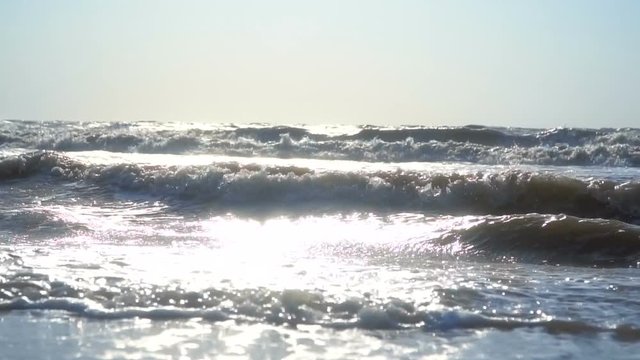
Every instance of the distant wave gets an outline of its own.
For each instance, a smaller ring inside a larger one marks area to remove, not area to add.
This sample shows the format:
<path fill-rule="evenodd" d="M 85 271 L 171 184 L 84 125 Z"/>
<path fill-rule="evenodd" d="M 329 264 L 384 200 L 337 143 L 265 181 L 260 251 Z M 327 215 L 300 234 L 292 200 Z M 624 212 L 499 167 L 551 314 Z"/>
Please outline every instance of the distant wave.
<path fill-rule="evenodd" d="M 477 126 L 466 126 L 468 127 L 450 128 L 419 128 L 387 129 L 367 128 L 352 136 L 345 136 L 339 138 L 355 140 L 371 140 L 378 139 L 385 142 L 399 142 L 406 141 L 409 137 L 415 142 L 428 142 L 432 141 L 441 142 L 449 142 L 468 143 L 491 146 L 525 146 L 527 147 L 539 145 L 543 142 L 534 135 L 522 134 L 524 135 L 509 134 L 500 130 Z"/>
<path fill-rule="evenodd" d="M 632 223 L 640 223 L 640 183 L 603 180 L 582 180 L 550 174 L 512 170 L 461 175 L 407 171 L 318 171 L 304 167 L 288 166 L 244 165 L 232 162 L 197 166 L 166 166 L 125 163 L 110 165 L 86 164 L 54 152 L 34 152 L 0 159 L 0 181 L 26 177 L 41 176 L 68 181 L 80 181 L 107 190 L 133 192 L 164 199 L 231 208 L 251 206 L 285 207 L 307 206 L 320 209 L 369 209 L 401 211 L 421 211 L 452 214 L 490 214 L 497 215 L 519 213 L 562 213 L 580 217 L 616 219 Z"/>
<path fill-rule="evenodd" d="M 584 165 L 596 165 L 640 167 L 640 129 L 582 129 L 560 128 L 546 130 L 495 128 L 479 126 L 429 128 L 425 127 L 382 128 L 369 126 L 338 133 L 302 127 L 284 126 L 215 126 L 156 123 L 80 123 L 4 121 L 0 136 L 0 147 L 16 147 L 47 150 L 73 151 L 101 150 L 123 152 L 188 154 L 192 153 L 243 156 L 292 157 L 306 158 L 401 162 L 414 161 L 434 162 L 439 161 L 493 164 Z"/>

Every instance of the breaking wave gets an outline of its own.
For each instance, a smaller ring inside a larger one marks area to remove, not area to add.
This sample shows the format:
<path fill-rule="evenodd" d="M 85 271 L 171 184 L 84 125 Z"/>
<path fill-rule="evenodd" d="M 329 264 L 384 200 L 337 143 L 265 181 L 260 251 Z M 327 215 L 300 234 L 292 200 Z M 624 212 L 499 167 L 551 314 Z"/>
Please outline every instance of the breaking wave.
<path fill-rule="evenodd" d="M 364 210 L 421 211 L 440 214 L 487 214 L 498 215 L 520 213 L 562 213 L 578 217 L 615 219 L 631 223 L 640 223 L 640 184 L 636 182 L 623 182 L 595 179 L 583 180 L 552 174 L 513 170 L 467 174 L 408 171 L 323 171 L 297 166 L 258 165 L 224 162 L 198 166 L 167 166 L 124 163 L 113 165 L 87 164 L 54 152 L 35 152 L 0 159 L 0 181 L 35 176 L 44 176 L 62 181 L 75 181 L 105 190 L 136 193 L 170 201 L 185 201 L 196 204 L 229 208 L 258 206 L 275 207 L 298 207 Z"/>

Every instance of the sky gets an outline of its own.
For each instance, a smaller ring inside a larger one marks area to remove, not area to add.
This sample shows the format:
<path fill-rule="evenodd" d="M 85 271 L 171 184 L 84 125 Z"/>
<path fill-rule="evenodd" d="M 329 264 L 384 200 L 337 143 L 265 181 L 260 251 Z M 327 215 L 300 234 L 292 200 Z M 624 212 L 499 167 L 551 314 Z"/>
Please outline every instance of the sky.
<path fill-rule="evenodd" d="M 198 1 L 134 0 L 32 1 L 0 0 L 0 118 L 40 120 L 129 121 L 143 120 L 236 123 L 259 122 L 295 124 L 460 125 L 470 124 L 530 127 L 640 127 L 640 1 L 634 0 L 450 0 L 337 1 L 261 0 Z"/>

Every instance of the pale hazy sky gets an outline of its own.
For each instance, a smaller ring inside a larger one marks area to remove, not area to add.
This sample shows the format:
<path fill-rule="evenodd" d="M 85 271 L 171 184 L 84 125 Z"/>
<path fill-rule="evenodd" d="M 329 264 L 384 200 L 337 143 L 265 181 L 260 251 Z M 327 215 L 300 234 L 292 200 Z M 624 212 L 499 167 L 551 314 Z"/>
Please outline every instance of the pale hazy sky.
<path fill-rule="evenodd" d="M 0 118 L 86 120 L 156 120 L 236 122 L 457 125 L 470 124 L 541 127 L 566 126 L 595 127 L 640 126 L 640 0 L 586 0 L 352 1 L 346 0 L 196 1 L 132 0 L 34 1 L 0 0 Z"/>

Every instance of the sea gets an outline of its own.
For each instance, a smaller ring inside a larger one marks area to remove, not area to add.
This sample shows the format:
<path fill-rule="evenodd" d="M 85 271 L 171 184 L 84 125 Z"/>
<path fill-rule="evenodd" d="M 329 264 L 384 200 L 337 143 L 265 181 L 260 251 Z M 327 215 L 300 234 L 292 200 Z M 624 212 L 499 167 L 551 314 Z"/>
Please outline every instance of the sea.
<path fill-rule="evenodd" d="M 623 129 L 463 127 L 294 125 L 139 122 L 81 122 L 0 120 L 0 359 L 599 359 L 640 359 L 640 129 Z"/>

